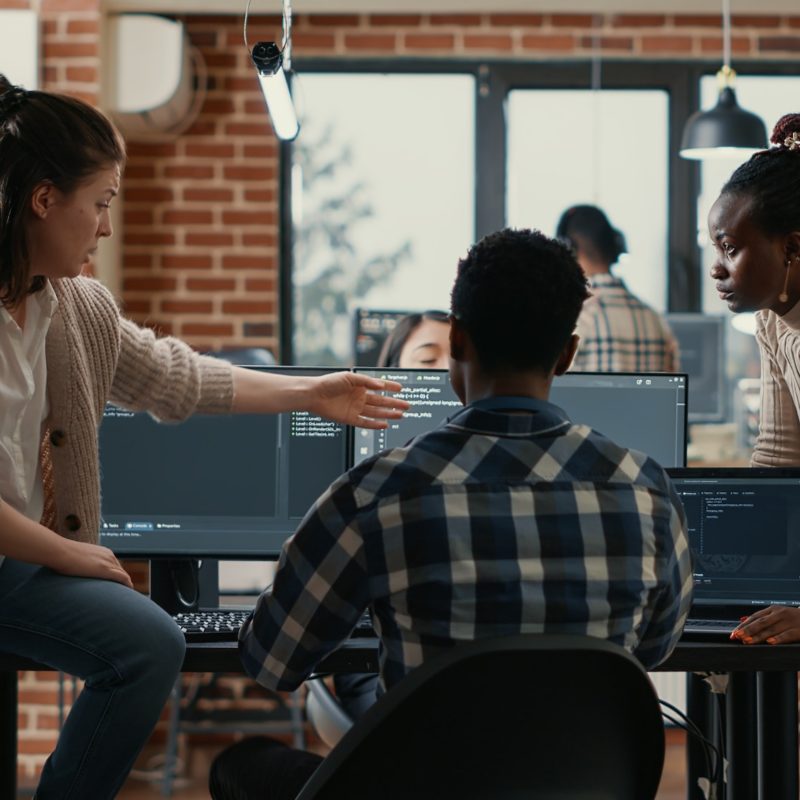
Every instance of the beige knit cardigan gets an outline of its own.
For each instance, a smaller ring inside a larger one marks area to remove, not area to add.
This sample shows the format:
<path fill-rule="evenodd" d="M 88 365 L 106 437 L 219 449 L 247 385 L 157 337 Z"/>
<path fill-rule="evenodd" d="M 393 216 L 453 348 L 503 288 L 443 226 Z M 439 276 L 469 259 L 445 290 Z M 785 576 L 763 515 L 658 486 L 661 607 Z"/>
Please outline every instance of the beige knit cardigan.
<path fill-rule="evenodd" d="M 800 466 L 800 302 L 781 317 L 769 310 L 763 310 L 756 313 L 756 333 L 761 359 L 761 387 L 759 436 L 751 459 L 752 466 L 780 467 L 785 466 Z"/>
<path fill-rule="evenodd" d="M 46 338 L 47 388 L 49 411 L 42 447 L 46 502 L 52 513 L 44 522 L 65 537 L 88 542 L 98 541 L 100 518 L 100 498 L 98 430 L 106 400 L 135 411 L 147 410 L 160 421 L 179 421 L 195 413 L 229 413 L 233 399 L 233 377 L 229 363 L 196 354 L 189 346 L 172 337 L 161 338 L 121 317 L 112 295 L 96 280 L 83 277 L 51 281 L 59 303 Z"/>

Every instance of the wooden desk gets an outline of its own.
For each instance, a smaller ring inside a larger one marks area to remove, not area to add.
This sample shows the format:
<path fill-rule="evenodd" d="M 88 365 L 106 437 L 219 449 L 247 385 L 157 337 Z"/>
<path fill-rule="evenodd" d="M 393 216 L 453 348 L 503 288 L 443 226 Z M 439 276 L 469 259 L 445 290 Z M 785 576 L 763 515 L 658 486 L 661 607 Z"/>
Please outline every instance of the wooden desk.
<path fill-rule="evenodd" d="M 797 673 L 800 669 L 800 645 L 776 646 L 744 646 L 732 643 L 682 640 L 668 660 L 658 667 L 658 671 L 690 672 L 709 671 L 732 673 L 726 699 L 727 717 L 727 757 L 730 763 L 727 800 L 752 800 L 758 796 L 767 800 L 798 800 L 798 709 Z M 17 712 L 17 671 L 44 668 L 31 661 L 0 653 L 0 798 L 14 798 L 16 794 Z M 196 643 L 188 646 L 182 672 L 242 672 L 236 643 Z M 376 639 L 352 639 L 320 663 L 319 672 L 376 672 L 378 668 Z"/>

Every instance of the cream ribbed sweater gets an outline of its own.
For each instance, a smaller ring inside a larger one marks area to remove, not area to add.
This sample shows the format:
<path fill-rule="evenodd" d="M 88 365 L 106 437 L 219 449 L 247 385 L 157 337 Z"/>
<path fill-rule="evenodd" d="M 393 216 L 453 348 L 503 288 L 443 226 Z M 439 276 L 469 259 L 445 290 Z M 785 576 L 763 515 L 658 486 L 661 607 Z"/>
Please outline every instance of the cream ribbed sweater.
<path fill-rule="evenodd" d="M 146 410 L 159 420 L 178 421 L 196 412 L 225 413 L 232 409 L 233 381 L 230 363 L 198 355 L 187 345 L 174 338 L 157 338 L 154 333 L 122 318 L 111 294 L 96 280 L 85 278 L 52 280 L 59 304 L 46 339 L 47 387 L 50 410 L 47 424 L 52 464 L 52 485 L 55 508 L 54 529 L 64 536 L 88 542 L 97 542 L 100 518 L 98 428 L 107 399 L 130 410 Z"/>
<path fill-rule="evenodd" d="M 761 354 L 761 393 L 759 434 L 751 462 L 753 466 L 800 466 L 800 302 L 781 317 L 771 311 L 761 311 L 756 313 L 757 325 L 756 334 Z"/>

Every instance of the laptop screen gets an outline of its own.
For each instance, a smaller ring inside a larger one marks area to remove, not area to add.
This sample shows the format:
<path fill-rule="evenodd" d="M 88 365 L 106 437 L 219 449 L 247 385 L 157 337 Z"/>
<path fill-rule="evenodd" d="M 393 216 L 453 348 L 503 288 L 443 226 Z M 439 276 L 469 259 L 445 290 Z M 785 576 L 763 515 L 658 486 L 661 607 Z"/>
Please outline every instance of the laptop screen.
<path fill-rule="evenodd" d="M 276 415 L 197 415 L 179 424 L 161 424 L 145 413 L 133 413 L 108 404 L 99 432 L 102 499 L 101 543 L 120 555 L 131 557 L 196 556 L 225 559 L 276 558 L 284 542 L 320 494 L 347 468 L 347 437 L 345 427 L 301 411 Z M 263 372 L 315 375 L 330 372 L 331 368 L 252 367 Z"/>
<path fill-rule="evenodd" d="M 687 379 L 685 374 L 640 373 L 636 374 L 568 373 L 554 378 L 550 399 L 567 413 L 573 422 L 589 425 L 621 445 L 647 453 L 665 467 L 683 466 L 686 462 L 686 405 Z M 386 431 L 355 430 L 353 454 L 355 464 L 383 449 L 406 445 L 413 437 L 436 427 L 462 407 L 452 387 L 447 370 L 397 369 L 393 368 L 373 369 L 362 368 L 355 371 L 375 376 L 394 379 L 404 386 L 402 396 L 411 402 L 411 408 L 401 420 L 393 421 Z"/>
<path fill-rule="evenodd" d="M 693 468 L 669 471 L 686 512 L 689 539 L 694 563 L 695 606 L 764 606 L 772 604 L 800 605 L 800 500 L 800 469 L 725 469 Z"/>

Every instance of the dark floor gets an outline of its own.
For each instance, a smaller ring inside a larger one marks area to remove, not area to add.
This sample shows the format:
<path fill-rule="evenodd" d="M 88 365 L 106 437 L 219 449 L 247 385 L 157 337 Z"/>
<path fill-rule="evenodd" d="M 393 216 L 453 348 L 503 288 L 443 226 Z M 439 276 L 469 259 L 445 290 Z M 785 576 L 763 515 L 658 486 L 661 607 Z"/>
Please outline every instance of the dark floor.
<path fill-rule="evenodd" d="M 686 800 L 685 739 L 682 731 L 670 729 L 667 732 L 667 747 L 664 772 L 656 800 Z M 175 800 L 207 800 L 209 796 L 206 787 L 208 767 L 220 745 L 196 745 L 187 756 L 187 763 L 186 767 L 190 777 L 180 779 L 171 796 Z M 123 790 L 118 796 L 118 800 L 157 800 L 163 796 L 159 785 L 131 776 Z M 159 759 L 157 755 L 151 757 L 156 765 Z"/>

